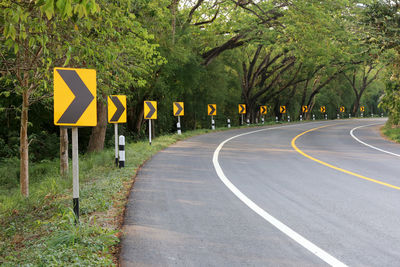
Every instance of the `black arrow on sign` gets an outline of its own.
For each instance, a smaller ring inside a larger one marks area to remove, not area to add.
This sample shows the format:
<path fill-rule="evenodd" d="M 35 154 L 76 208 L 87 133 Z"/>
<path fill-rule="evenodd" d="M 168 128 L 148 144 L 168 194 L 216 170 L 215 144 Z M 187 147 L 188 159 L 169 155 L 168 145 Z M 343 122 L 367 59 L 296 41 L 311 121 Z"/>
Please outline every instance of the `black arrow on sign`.
<path fill-rule="evenodd" d="M 175 103 L 175 104 L 178 109 L 175 114 L 176 116 L 180 115 L 181 111 L 182 113 L 183 108 L 182 107 L 179 103 Z"/>
<path fill-rule="evenodd" d="M 115 105 L 117 109 L 110 121 L 113 122 L 118 121 L 121 116 L 125 110 L 125 108 L 117 96 L 111 96 L 111 99 L 114 104 Z"/>
<path fill-rule="evenodd" d="M 80 118 L 92 101 L 93 101 L 94 97 L 87 87 L 81 79 L 75 70 L 65 70 L 57 69 L 57 71 L 60 75 L 69 88 L 75 96 L 74 100 L 71 103 L 58 121 L 57 123 L 76 123 Z"/>
<path fill-rule="evenodd" d="M 216 109 L 215 110 L 214 106 L 210 104 L 209 106 L 211 109 L 210 115 L 213 115 Z"/>
<path fill-rule="evenodd" d="M 150 110 L 148 114 L 147 113 L 146 118 L 151 118 L 156 111 L 156 110 L 152 104 L 150 103 L 152 102 L 146 102 L 146 103 Z"/>
<path fill-rule="evenodd" d="M 240 105 L 240 109 L 241 107 L 240 113 L 244 113 L 245 111 L 245 105 L 241 104 Z"/>
<path fill-rule="evenodd" d="M 266 112 L 266 108 L 265 107 L 261 107 L 262 111 L 262 114 L 265 114 Z"/>
<path fill-rule="evenodd" d="M 281 108 L 281 113 L 283 113 L 287 110 L 286 109 L 283 105 Z"/>

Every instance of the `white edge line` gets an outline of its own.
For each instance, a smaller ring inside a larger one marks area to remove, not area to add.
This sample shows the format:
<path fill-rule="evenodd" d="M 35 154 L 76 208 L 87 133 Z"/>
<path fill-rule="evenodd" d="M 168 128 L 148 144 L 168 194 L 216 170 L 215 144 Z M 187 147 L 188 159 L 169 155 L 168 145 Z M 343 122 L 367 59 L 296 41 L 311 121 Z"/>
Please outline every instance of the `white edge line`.
<path fill-rule="evenodd" d="M 277 129 L 285 127 L 285 126 L 263 129 L 240 134 L 229 138 L 219 144 L 213 155 L 213 162 L 216 172 L 220 179 L 233 194 L 237 197 L 251 209 L 260 216 L 279 230 L 283 233 L 315 255 L 328 264 L 332 266 L 348 266 L 337 259 L 305 238 L 277 219 L 268 213 L 250 199 L 237 188 L 225 175 L 218 161 L 219 153 L 223 146 L 228 142 L 238 137 L 263 131 Z M 286 127 L 295 126 L 295 125 L 286 126 Z"/>
<path fill-rule="evenodd" d="M 361 128 L 375 125 L 379 125 L 381 123 L 376 124 L 372 124 L 360 126 L 353 128 L 350 132 L 351 137 L 360 143 L 366 146 L 379 151 L 385 153 L 398 157 L 400 157 L 400 155 L 395 153 L 390 152 L 379 148 L 366 143 L 357 138 L 354 134 L 354 131 Z"/>

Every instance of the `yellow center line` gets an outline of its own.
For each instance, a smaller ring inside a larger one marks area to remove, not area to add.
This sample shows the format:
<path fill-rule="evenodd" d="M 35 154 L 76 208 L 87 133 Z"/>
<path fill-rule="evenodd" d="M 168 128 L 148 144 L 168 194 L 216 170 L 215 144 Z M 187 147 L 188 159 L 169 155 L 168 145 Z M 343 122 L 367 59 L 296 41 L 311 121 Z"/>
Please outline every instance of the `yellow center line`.
<path fill-rule="evenodd" d="M 388 187 L 395 189 L 400 190 L 400 187 L 387 183 L 374 179 L 355 173 L 335 166 L 315 158 L 307 154 L 301 150 L 296 146 L 296 140 L 300 137 L 310 132 L 331 126 L 336 126 L 337 124 L 333 125 L 328 125 L 314 128 L 301 133 L 292 139 L 291 144 L 295 151 L 296 151 L 305 157 L 310 159 L 316 162 L 328 167 L 344 173 L 372 182 Z"/>

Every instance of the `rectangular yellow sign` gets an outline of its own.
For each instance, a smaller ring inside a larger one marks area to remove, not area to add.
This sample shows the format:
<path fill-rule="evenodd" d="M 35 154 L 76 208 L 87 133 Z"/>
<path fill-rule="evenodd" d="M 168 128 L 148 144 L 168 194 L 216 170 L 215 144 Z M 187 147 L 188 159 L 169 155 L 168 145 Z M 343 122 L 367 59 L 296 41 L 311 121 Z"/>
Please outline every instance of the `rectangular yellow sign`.
<path fill-rule="evenodd" d="M 260 106 L 260 114 L 264 114 L 263 115 L 267 114 L 267 106 Z"/>
<path fill-rule="evenodd" d="M 173 112 L 174 116 L 184 116 L 184 102 L 173 102 Z"/>
<path fill-rule="evenodd" d="M 215 104 L 209 104 L 207 105 L 208 109 L 208 115 L 213 116 L 217 115 L 217 105 Z"/>
<path fill-rule="evenodd" d="M 304 113 L 308 113 L 308 106 L 302 106 L 302 112 Z"/>
<path fill-rule="evenodd" d="M 57 68 L 54 68 L 54 124 L 62 126 L 97 126 L 97 110 L 96 87 L 96 70 L 92 69 Z"/>
<path fill-rule="evenodd" d="M 325 106 L 321 106 L 320 109 L 321 113 L 326 113 L 326 107 Z"/>
<path fill-rule="evenodd" d="M 113 95 L 108 97 L 108 122 L 111 123 L 125 123 L 127 122 L 126 101 L 126 96 L 124 95 Z"/>
<path fill-rule="evenodd" d="M 144 101 L 144 119 L 157 119 L 157 102 L 155 101 Z"/>
<path fill-rule="evenodd" d="M 246 114 L 246 105 L 244 104 L 239 104 L 238 106 L 239 114 Z"/>
<path fill-rule="evenodd" d="M 286 106 L 280 106 L 280 113 L 285 114 L 286 112 Z"/>

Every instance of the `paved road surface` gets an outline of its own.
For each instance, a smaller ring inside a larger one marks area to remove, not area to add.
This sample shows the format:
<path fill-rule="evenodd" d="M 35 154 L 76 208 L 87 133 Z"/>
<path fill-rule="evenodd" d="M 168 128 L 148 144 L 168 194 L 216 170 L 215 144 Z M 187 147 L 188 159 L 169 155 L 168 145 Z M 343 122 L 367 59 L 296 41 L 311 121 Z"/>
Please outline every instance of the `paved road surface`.
<path fill-rule="evenodd" d="M 385 121 L 381 119 L 365 119 L 317 122 L 235 130 L 204 135 L 179 142 L 154 156 L 140 171 L 130 196 L 125 221 L 121 257 L 121 266 L 325 266 L 334 263 L 352 266 L 400 266 L 400 159 L 400 146 L 384 140 L 379 133 L 379 128 Z M 244 133 L 251 133 L 236 137 L 223 145 L 216 160 L 225 177 L 237 190 L 228 187 L 222 182 L 221 173 L 217 174 L 213 156 L 219 144 L 229 138 Z M 290 228 L 295 234 L 278 230 L 280 223 Z M 363 126 L 352 132 L 364 145 L 350 135 L 350 131 L 357 126 Z M 273 225 L 265 219 L 267 215 L 278 221 Z M 393 154 L 377 150 L 364 144 L 384 150 Z M 292 141 L 296 136 L 295 145 L 298 151 L 293 148 Z M 293 235 L 300 236 L 298 241 Z M 314 129 L 300 136 L 303 132 Z"/>

